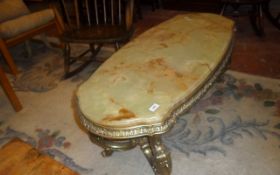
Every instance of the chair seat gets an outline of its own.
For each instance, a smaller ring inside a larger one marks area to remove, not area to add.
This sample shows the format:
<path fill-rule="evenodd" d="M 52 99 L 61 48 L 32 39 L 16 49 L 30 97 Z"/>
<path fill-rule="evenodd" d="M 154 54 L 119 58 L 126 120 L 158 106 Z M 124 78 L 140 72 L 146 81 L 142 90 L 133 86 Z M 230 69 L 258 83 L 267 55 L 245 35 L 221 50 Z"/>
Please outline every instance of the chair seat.
<path fill-rule="evenodd" d="M 122 26 L 102 25 L 91 27 L 93 26 L 85 26 L 75 30 L 65 32 L 61 39 L 65 42 L 75 42 L 80 43 L 78 42 L 85 43 L 108 43 L 122 41 L 129 39 L 133 32 L 133 30 L 128 31 Z"/>
<path fill-rule="evenodd" d="M 0 37 L 4 39 L 7 39 L 11 37 L 14 37 L 22 33 L 26 32 L 35 28 L 43 25 L 48 23 L 49 22 L 54 19 L 55 15 L 52 9 L 48 9 L 37 12 L 36 12 L 26 15 L 1 23 L 0 24 Z"/>

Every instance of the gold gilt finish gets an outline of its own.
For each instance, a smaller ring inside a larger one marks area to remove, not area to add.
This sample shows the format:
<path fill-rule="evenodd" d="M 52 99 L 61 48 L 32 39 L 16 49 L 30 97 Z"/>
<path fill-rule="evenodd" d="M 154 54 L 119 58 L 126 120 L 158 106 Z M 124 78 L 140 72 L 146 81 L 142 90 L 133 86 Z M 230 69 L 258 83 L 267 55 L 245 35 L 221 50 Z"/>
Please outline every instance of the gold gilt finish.
<path fill-rule="evenodd" d="M 103 157 L 107 157 L 112 155 L 114 151 L 123 151 L 127 150 L 140 146 L 142 151 L 149 162 L 153 170 L 156 175 L 167 175 L 171 174 L 172 167 L 172 163 L 171 159 L 170 154 L 164 145 L 161 140 L 160 135 L 154 135 L 153 134 L 155 130 L 159 133 L 164 133 L 164 130 L 158 130 L 151 128 L 157 126 L 139 126 L 139 128 L 130 128 L 122 133 L 129 133 L 126 135 L 127 139 L 118 139 L 120 140 L 112 139 L 107 139 L 91 133 L 96 133 L 101 132 L 105 135 L 111 136 L 117 133 L 122 131 L 117 131 L 107 130 L 103 128 L 94 126 L 87 121 L 80 112 L 80 117 L 81 121 L 87 128 L 90 132 L 90 138 L 92 142 L 98 145 L 104 149 L 101 153 Z M 224 60 L 216 72 L 212 75 L 207 83 L 188 101 L 183 104 L 179 107 L 173 112 L 169 122 L 166 122 L 167 127 L 159 127 L 169 129 L 176 123 L 175 118 L 187 110 L 202 97 L 213 84 L 218 77 L 223 73 L 229 63 L 232 50 L 232 44 L 226 55 Z M 150 129 L 146 129 L 147 133 L 140 133 L 146 135 L 153 135 L 153 136 L 145 136 L 133 138 L 129 138 L 134 135 L 129 134 L 131 133 L 135 134 L 134 137 L 140 135 L 137 131 L 141 130 L 140 127 L 150 127 Z"/>
<path fill-rule="evenodd" d="M 161 140 L 160 135 L 156 135 L 147 137 L 142 137 L 133 139 L 121 140 L 112 140 L 100 137 L 93 134 L 90 134 L 90 138 L 92 142 L 104 148 L 104 149 L 101 153 L 103 157 L 107 157 L 112 155 L 114 151 L 123 151 L 131 149 L 139 145 L 142 151 L 149 162 L 153 170 L 156 175 L 168 175 L 171 173 L 172 165 L 170 154 L 169 152 L 164 145 Z"/>
<path fill-rule="evenodd" d="M 178 116 L 187 110 L 202 97 L 215 81 L 223 72 L 227 67 L 231 55 L 233 44 L 233 35 L 234 23 L 230 20 L 219 15 L 203 13 L 191 13 L 183 15 L 179 15 L 149 30 L 126 45 L 113 55 L 85 82 L 78 88 L 77 95 L 78 110 L 81 123 L 89 130 L 91 140 L 95 143 L 104 148 L 102 156 L 110 156 L 115 151 L 126 150 L 139 146 L 149 162 L 153 170 L 156 175 L 167 175 L 171 174 L 172 165 L 169 151 L 165 147 L 162 142 L 160 136 L 169 130 L 175 123 Z"/>

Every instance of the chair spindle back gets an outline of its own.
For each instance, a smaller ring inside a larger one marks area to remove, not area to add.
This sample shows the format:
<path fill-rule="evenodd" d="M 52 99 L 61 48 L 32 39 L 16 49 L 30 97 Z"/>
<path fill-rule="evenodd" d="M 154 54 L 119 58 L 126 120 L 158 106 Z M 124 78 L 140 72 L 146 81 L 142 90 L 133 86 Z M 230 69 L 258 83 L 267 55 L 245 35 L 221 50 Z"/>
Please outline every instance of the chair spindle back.
<path fill-rule="evenodd" d="M 65 14 L 66 20 L 70 28 L 79 28 L 84 25 L 90 26 L 95 25 L 124 25 L 128 29 L 131 27 L 133 18 L 133 12 L 134 0 L 72 0 L 70 5 L 69 1 L 61 0 L 61 4 L 63 5 L 63 11 Z"/>

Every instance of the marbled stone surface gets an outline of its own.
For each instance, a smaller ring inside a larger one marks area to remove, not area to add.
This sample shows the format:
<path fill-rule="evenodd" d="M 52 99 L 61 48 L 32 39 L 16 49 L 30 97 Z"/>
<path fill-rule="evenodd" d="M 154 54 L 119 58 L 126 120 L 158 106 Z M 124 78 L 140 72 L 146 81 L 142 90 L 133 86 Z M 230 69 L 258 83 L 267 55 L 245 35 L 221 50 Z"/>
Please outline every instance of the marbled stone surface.
<path fill-rule="evenodd" d="M 124 128 L 162 123 L 165 121 L 176 105 L 191 97 L 192 93 L 204 83 L 223 59 L 227 51 L 232 39 L 234 25 L 233 21 L 219 15 L 203 13 L 189 13 L 191 14 L 179 15 L 157 26 L 152 28 L 127 44 L 114 54 L 85 82 L 78 88 L 77 92 L 78 106 L 83 115 L 95 125 L 104 126 L 108 128 Z"/>

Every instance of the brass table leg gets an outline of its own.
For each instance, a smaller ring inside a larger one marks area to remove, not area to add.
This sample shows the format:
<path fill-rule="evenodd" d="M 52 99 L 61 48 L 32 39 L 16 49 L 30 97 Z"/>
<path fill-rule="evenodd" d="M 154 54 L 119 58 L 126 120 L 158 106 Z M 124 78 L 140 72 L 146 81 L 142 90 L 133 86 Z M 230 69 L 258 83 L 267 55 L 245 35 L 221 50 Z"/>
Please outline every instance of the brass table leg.
<path fill-rule="evenodd" d="M 122 140 L 112 140 L 100 137 L 93 134 L 90 134 L 90 140 L 95 144 L 96 144 L 104 149 L 101 153 L 103 157 L 107 157 L 112 155 L 114 151 L 123 151 L 131 149 L 137 146 L 138 144 L 138 143 L 136 139 Z"/>
<path fill-rule="evenodd" d="M 170 154 L 165 147 L 162 142 L 160 136 L 156 135 L 157 136 L 143 137 L 139 144 L 143 152 L 150 164 L 153 170 L 156 175 L 169 175 L 171 174 L 172 164 Z"/>
<path fill-rule="evenodd" d="M 107 157 L 112 155 L 114 151 L 122 151 L 131 149 L 139 145 L 144 154 L 149 162 L 155 174 L 156 175 L 170 175 L 171 173 L 172 166 L 170 154 L 167 150 L 163 144 L 161 140 L 160 135 L 151 136 L 132 139 L 116 140 L 112 140 L 100 137 L 90 133 L 90 138 L 92 142 L 100 146 L 105 149 L 101 153 L 103 157 Z"/>

